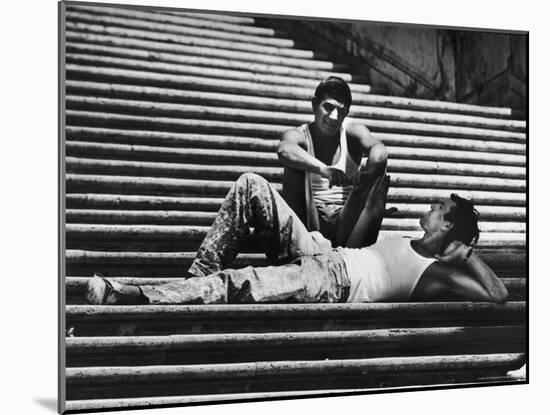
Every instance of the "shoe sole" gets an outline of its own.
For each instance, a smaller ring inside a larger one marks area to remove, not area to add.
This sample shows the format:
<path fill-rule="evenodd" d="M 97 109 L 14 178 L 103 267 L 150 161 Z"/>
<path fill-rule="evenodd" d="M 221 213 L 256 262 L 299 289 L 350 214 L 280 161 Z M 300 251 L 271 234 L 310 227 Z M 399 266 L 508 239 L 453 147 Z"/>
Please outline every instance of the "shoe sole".
<path fill-rule="evenodd" d="M 105 291 L 107 286 L 104 280 L 101 277 L 95 276 L 88 280 L 87 286 L 87 290 L 85 296 L 88 303 L 98 305 L 102 305 L 104 301 L 105 295 Z"/>

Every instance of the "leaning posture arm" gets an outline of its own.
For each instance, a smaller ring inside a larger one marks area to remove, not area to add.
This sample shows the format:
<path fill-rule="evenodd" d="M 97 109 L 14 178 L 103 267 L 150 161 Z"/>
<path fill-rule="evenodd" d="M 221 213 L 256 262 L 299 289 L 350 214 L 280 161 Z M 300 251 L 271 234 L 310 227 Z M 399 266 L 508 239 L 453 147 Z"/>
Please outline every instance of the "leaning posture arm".
<path fill-rule="evenodd" d="M 349 180 L 344 172 L 335 168 L 330 167 L 310 154 L 306 151 L 307 145 L 306 140 L 302 133 L 296 129 L 284 131 L 277 152 L 280 161 L 286 167 L 318 174 L 329 179 L 329 186 L 335 185 L 340 186 L 348 182 Z"/>
<path fill-rule="evenodd" d="M 355 122 L 351 122 L 346 125 L 346 132 L 349 143 L 350 153 L 353 159 L 359 164 L 363 156 L 368 156 L 366 167 L 360 174 L 372 177 L 382 174 L 386 166 L 387 158 L 387 150 L 383 143 L 372 135 L 364 124 Z M 360 183 L 356 180 L 355 185 Z"/>
<path fill-rule="evenodd" d="M 390 176 L 384 174 L 383 176 L 379 176 L 375 181 L 367 196 L 364 208 L 361 213 L 349 237 L 345 246 L 349 248 L 360 248 L 376 242 L 385 212 L 386 199 L 388 192 L 390 180 Z"/>
<path fill-rule="evenodd" d="M 501 281 L 491 269 L 475 252 L 471 254 L 470 259 L 465 259 L 469 248 L 461 242 L 453 241 L 441 256 L 436 256 L 439 261 L 431 271 L 437 272 L 445 282 L 449 290 L 475 300 L 480 300 L 498 302 L 504 302 L 508 297 L 508 291 Z M 462 268 L 456 268 L 451 265 L 459 266 Z"/>

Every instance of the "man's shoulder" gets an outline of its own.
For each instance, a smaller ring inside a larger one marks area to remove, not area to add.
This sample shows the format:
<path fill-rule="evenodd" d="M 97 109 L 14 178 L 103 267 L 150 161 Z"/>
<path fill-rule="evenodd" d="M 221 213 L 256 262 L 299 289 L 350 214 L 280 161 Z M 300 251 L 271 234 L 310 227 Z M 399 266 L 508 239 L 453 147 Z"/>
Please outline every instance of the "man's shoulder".
<path fill-rule="evenodd" d="M 350 120 L 344 124 L 343 127 L 345 131 L 348 144 L 348 149 L 352 155 L 358 156 L 362 155 L 365 149 L 365 143 L 368 143 L 370 140 L 370 132 L 363 123 Z"/>
<path fill-rule="evenodd" d="M 373 146 L 382 142 L 373 136 L 365 124 L 361 122 L 349 120 L 344 126 L 351 153 L 357 153 L 357 154 L 365 152 Z"/>
<path fill-rule="evenodd" d="M 347 121 L 344 125 L 347 137 L 354 139 L 360 139 L 371 136 L 371 134 L 369 130 L 364 123 L 358 121 L 352 120 Z"/>
<path fill-rule="evenodd" d="M 438 260 L 429 265 L 425 271 L 421 275 L 411 295 L 411 301 L 420 301 L 428 299 L 448 291 L 448 281 L 443 277 L 445 274 L 445 269 L 440 266 L 441 264 Z"/>
<path fill-rule="evenodd" d="M 451 282 L 452 277 L 458 274 L 464 274 L 464 272 L 457 268 L 441 261 L 437 260 L 430 264 L 426 269 L 422 275 L 422 277 L 426 279 L 430 279 L 434 281 L 438 281 L 448 286 Z"/>
<path fill-rule="evenodd" d="M 291 128 L 286 130 L 282 132 L 281 137 L 281 139 L 285 139 L 300 142 L 305 142 L 306 139 L 304 133 L 304 125 L 299 126 Z"/>

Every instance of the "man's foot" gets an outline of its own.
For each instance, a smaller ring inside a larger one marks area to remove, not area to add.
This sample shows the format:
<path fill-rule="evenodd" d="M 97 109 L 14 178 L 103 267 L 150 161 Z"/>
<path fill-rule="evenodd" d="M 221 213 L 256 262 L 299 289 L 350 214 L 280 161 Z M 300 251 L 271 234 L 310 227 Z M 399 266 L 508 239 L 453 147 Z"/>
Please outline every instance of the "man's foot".
<path fill-rule="evenodd" d="M 149 300 L 143 293 L 139 287 L 130 285 L 123 284 L 103 278 L 100 274 L 94 274 L 94 276 L 88 280 L 87 286 L 87 290 L 85 295 L 87 300 L 90 304 L 105 305 L 142 305 L 149 304 Z"/>
<path fill-rule="evenodd" d="M 360 170 L 352 175 L 351 180 L 354 188 L 361 192 L 367 191 L 368 192 L 372 186 L 374 182 L 378 176 L 364 170 Z"/>
<path fill-rule="evenodd" d="M 113 284 L 120 285 L 116 283 L 112 283 L 98 274 L 94 274 L 94 276 L 87 281 L 86 299 L 90 304 L 103 305 L 109 305 L 116 304 L 120 295 L 113 286 Z"/>
<path fill-rule="evenodd" d="M 87 286 L 86 297 L 87 301 L 91 304 L 104 305 L 141 305 L 148 304 L 149 300 L 144 296 L 140 288 L 135 286 L 122 284 L 114 281 L 111 281 L 101 276 L 101 274 L 94 274 L 94 277 L 88 280 Z"/>

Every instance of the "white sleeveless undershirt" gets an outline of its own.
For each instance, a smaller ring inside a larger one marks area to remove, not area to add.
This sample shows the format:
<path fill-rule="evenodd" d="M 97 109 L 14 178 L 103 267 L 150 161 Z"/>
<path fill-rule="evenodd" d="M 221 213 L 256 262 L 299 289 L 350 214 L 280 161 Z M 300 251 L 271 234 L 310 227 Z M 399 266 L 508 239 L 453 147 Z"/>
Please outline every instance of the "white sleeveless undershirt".
<path fill-rule="evenodd" d="M 337 248 L 343 255 L 350 283 L 350 292 L 347 302 L 375 302 L 408 301 L 420 278 L 429 265 L 437 260 L 433 258 L 426 258 L 420 255 L 411 247 L 411 238 L 393 236 L 380 240 L 371 246 L 357 249 L 351 248 Z"/>
<path fill-rule="evenodd" d="M 334 186 L 329 189 L 329 180 L 315 173 L 310 173 L 311 187 L 314 201 L 316 205 L 327 204 L 344 205 L 353 186 Z M 330 166 L 338 169 L 344 172 L 349 176 L 353 175 L 358 169 L 358 165 L 349 154 L 346 133 L 343 125 L 340 131 L 340 156 L 337 162 Z M 310 132 L 309 127 L 306 123 L 303 127 L 305 136 L 308 142 L 308 147 L 313 148 L 312 138 Z"/>

